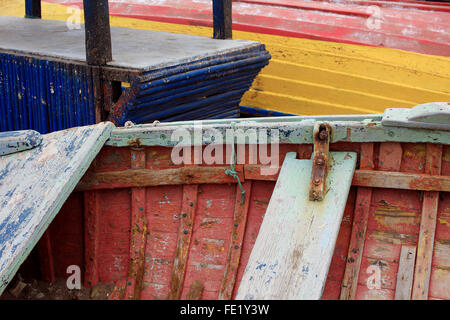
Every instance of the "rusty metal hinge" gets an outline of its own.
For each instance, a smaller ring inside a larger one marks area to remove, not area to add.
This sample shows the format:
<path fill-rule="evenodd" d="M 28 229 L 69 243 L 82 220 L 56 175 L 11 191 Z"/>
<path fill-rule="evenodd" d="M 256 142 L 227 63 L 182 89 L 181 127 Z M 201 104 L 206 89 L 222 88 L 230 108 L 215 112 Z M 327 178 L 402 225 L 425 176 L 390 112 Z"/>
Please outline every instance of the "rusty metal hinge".
<path fill-rule="evenodd" d="M 312 201 L 322 201 L 325 195 L 326 183 L 329 165 L 330 156 L 329 155 L 329 144 L 332 131 L 331 126 L 326 123 L 320 123 L 315 125 L 313 133 L 314 152 L 313 157 L 313 162 L 310 185 L 309 199 Z"/>

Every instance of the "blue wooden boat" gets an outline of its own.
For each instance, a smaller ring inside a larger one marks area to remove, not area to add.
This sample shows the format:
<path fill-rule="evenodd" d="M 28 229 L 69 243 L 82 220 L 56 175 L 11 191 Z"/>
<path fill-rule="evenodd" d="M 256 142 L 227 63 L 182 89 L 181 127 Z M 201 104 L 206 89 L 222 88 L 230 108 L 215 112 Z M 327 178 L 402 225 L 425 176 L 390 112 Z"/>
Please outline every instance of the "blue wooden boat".
<path fill-rule="evenodd" d="M 244 92 L 248 90 L 259 71 L 268 63 L 270 56 L 262 44 L 252 41 L 232 40 L 226 35 L 216 32 L 215 39 L 205 37 L 113 27 L 109 27 L 108 1 L 85 1 L 85 25 L 80 25 L 80 29 L 72 29 L 63 21 L 32 19 L 40 17 L 40 1 L 27 1 L 27 18 L 0 17 L 0 131 L 32 129 L 45 133 L 72 127 L 93 124 L 107 119 L 120 126 L 126 122 L 143 123 L 161 121 L 226 118 L 239 117 L 239 103 Z"/>

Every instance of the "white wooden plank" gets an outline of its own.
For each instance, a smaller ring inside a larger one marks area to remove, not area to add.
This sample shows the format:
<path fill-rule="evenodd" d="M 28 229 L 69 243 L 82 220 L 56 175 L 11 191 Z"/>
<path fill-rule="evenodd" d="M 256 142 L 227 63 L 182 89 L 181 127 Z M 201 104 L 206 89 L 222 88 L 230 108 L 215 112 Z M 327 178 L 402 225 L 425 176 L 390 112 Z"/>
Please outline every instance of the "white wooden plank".
<path fill-rule="evenodd" d="M 1 294 L 22 263 L 44 232 L 104 144 L 109 137 L 114 125 L 110 123 L 102 123 L 95 125 L 69 129 L 42 136 L 43 140 L 39 146 L 30 150 L 4 156 L 0 156 L 0 294 Z"/>
<path fill-rule="evenodd" d="M 258 235 L 237 294 L 236 299 L 320 299 L 322 294 L 349 191 L 357 157 L 355 153 L 348 152 L 332 153 L 332 159 L 328 177 L 328 191 L 323 202 L 309 201 L 309 184 L 312 167 L 312 160 L 298 160 L 288 156 L 284 162 Z"/>
<path fill-rule="evenodd" d="M 397 277 L 396 287 L 395 292 L 395 300 L 410 300 L 411 296 L 414 274 L 415 261 L 416 253 L 416 246 L 402 246 Z"/>
<path fill-rule="evenodd" d="M 26 150 L 36 147 L 41 143 L 42 139 L 41 135 L 37 132 L 33 130 L 23 130 L 19 131 L 0 132 L 0 156 L 7 155 L 9 154 Z"/>

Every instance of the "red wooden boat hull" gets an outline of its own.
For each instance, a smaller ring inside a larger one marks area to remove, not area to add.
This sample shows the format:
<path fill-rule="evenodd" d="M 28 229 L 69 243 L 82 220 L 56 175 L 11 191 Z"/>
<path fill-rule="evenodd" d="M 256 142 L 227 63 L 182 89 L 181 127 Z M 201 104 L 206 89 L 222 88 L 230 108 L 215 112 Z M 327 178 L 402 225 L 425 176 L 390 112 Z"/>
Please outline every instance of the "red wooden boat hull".
<path fill-rule="evenodd" d="M 41 252 L 47 253 L 41 267 L 46 279 L 67 278 L 66 270 L 69 265 L 82 265 L 84 284 L 89 287 L 104 282 L 115 283 L 112 299 L 229 299 L 235 296 L 275 184 L 276 176 L 260 176 L 254 165 L 239 165 L 237 170 L 246 191 L 246 206 L 242 210 L 240 204 L 240 190 L 234 179 L 224 174 L 224 167 L 214 167 L 203 164 L 186 167 L 174 164 L 171 160 L 171 147 L 104 147 L 74 193 L 70 197 L 51 225 L 40 244 Z M 450 145 L 399 143 L 340 143 L 330 144 L 330 151 L 353 151 L 358 154 L 359 164 L 348 199 L 322 299 L 394 299 L 401 249 L 407 245 L 423 247 L 418 241 L 424 231 L 424 215 L 437 210 L 434 250 L 419 254 L 432 255 L 428 299 L 450 299 L 449 291 L 448 258 L 450 197 L 448 192 L 432 192 L 423 190 L 439 190 L 439 184 L 430 175 L 450 176 Z M 407 178 L 406 190 L 401 190 L 387 178 L 382 188 L 376 185 L 373 173 L 388 177 L 396 172 L 403 173 Z M 280 164 L 287 152 L 296 152 L 302 159 L 311 157 L 312 145 L 280 145 Z M 381 286 L 373 289 L 368 284 L 371 264 L 381 267 Z M 151 179 L 142 174 L 142 169 L 159 173 Z M 136 169 L 135 178 L 124 178 Z M 417 257 L 416 266 L 425 257 Z"/>

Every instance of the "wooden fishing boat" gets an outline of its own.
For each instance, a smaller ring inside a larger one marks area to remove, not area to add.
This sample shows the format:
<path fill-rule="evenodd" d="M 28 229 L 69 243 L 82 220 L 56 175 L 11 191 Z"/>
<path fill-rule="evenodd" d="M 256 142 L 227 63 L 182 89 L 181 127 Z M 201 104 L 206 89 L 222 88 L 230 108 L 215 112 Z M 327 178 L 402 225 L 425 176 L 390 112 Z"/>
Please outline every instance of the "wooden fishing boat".
<path fill-rule="evenodd" d="M 240 117 L 239 102 L 261 69 L 268 64 L 270 57 L 263 44 L 253 41 L 226 39 L 216 33 L 215 38 L 118 27 L 109 28 L 108 1 L 86 2 L 86 23 L 74 27 L 62 21 L 35 19 L 41 16 L 40 1 L 27 1 L 27 18 L 9 17 L 0 17 L 0 131 L 31 129 L 44 133 L 109 120 L 122 127 L 126 121 L 141 122 L 231 118 Z"/>
<path fill-rule="evenodd" d="M 405 108 L 432 101 L 449 101 L 450 74 L 449 45 L 449 4 L 444 2 L 390 1 L 293 1 L 287 0 L 274 2 L 266 0 L 258 1 L 233 1 L 233 38 L 238 39 L 254 40 L 264 43 L 272 56 L 271 62 L 255 80 L 252 87 L 243 97 L 240 105 L 283 113 L 308 115 L 381 113 L 386 107 Z M 208 36 L 212 35 L 211 1 L 185 1 L 171 0 L 151 1 L 110 1 L 111 24 L 117 26 Z M 73 0 L 43 0 L 43 17 L 50 19 L 73 20 L 75 12 L 67 6 L 81 6 L 81 1 Z M 23 16 L 23 0 L 12 0 L 0 14 Z"/>
<path fill-rule="evenodd" d="M 161 123 L 117 128 L 108 122 L 41 135 L 32 132 L 0 133 L 0 292 L 4 291 L 23 261 L 38 257 L 42 277 L 50 281 L 68 277 L 68 266 L 80 266 L 84 286 L 95 287 L 103 283 L 114 283 L 111 299 L 450 299 L 450 228 L 450 103 L 432 103 L 409 109 L 387 109 L 384 114 L 370 115 L 284 117 Z"/>

